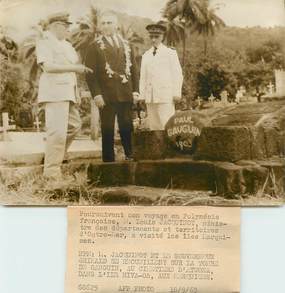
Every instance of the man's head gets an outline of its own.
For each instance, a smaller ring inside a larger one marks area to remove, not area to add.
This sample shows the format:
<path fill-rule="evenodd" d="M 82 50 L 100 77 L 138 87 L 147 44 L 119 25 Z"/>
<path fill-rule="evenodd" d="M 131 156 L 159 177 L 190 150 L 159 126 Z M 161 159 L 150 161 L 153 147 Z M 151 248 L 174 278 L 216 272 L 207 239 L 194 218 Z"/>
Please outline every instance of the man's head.
<path fill-rule="evenodd" d="M 103 35 L 110 36 L 114 34 L 118 31 L 118 19 L 116 15 L 112 12 L 108 11 L 109 12 L 104 12 L 100 17 L 100 28 Z"/>
<path fill-rule="evenodd" d="M 151 24 L 146 27 L 147 32 L 148 31 L 151 42 L 154 47 L 157 47 L 163 42 L 165 33 L 166 31 L 166 27 L 163 25 L 159 23 L 155 23 L 157 24 Z"/>
<path fill-rule="evenodd" d="M 57 39 L 62 40 L 66 38 L 68 34 L 70 24 L 72 24 L 69 20 L 69 14 L 67 13 L 57 13 L 49 16 L 47 20 L 47 29 L 53 33 L 56 37 Z"/>

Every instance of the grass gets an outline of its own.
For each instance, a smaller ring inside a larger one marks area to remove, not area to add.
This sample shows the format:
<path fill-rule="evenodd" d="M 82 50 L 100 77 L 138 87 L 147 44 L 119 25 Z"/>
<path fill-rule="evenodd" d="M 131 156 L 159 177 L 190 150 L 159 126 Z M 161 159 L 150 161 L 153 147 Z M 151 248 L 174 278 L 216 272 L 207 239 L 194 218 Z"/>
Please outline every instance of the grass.
<path fill-rule="evenodd" d="M 0 199 L 3 204 L 7 203 L 10 205 L 24 205 L 28 204 L 37 205 L 69 205 L 87 202 L 92 202 L 95 204 L 100 204 L 100 192 L 92 185 L 87 184 L 86 176 L 85 172 L 75 173 L 72 182 L 69 180 L 54 184 L 41 176 L 30 176 L 23 180 L 13 184 L 0 183 Z"/>
<path fill-rule="evenodd" d="M 203 205 L 234 206 L 238 206 L 242 205 L 249 206 L 261 205 L 266 206 L 274 206 L 284 204 L 284 196 L 274 197 L 265 193 L 254 196 L 250 195 L 237 196 L 237 199 L 229 200 L 215 194 L 209 191 L 197 191 L 175 190 L 168 187 L 164 188 L 156 188 L 140 186 L 108 187 L 98 187 L 99 180 L 92 184 L 88 184 L 86 172 L 81 171 L 74 173 L 72 183 L 69 179 L 60 183 L 60 185 L 55 185 L 50 183 L 41 176 L 31 176 L 23 180 L 13 184 L 8 184 L 0 183 L 0 200 L 2 204 L 17 205 L 33 205 L 37 206 L 48 205 L 58 206 L 75 205 L 90 205 L 115 204 L 167 206 L 173 205 L 180 206 Z M 111 194 L 111 197 L 116 198 L 113 202 L 105 198 L 107 193 Z M 124 198 L 127 194 L 127 200 Z"/>

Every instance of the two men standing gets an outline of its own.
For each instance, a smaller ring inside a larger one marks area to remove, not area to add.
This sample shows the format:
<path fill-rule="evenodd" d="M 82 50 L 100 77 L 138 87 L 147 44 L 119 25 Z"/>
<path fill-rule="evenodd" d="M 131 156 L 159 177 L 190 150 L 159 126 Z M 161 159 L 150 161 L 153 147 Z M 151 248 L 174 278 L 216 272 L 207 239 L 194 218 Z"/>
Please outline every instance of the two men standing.
<path fill-rule="evenodd" d="M 114 128 L 115 118 L 117 114 L 120 135 L 126 158 L 128 160 L 132 158 L 131 134 L 132 132 L 132 103 L 143 99 L 146 103 L 150 130 L 163 130 L 168 120 L 175 112 L 175 107 L 174 103 L 181 99 L 181 91 L 183 79 L 182 71 L 176 51 L 167 47 L 162 43 L 166 30 L 165 26 L 158 24 L 152 24 L 147 26 L 147 28 L 153 47 L 143 55 L 141 69 L 140 82 L 138 82 L 136 63 L 133 52 L 130 47 L 127 41 L 122 38 L 118 33 L 118 21 L 116 16 L 112 12 L 101 15 L 100 24 L 102 35 L 97 38 L 94 44 L 89 47 L 86 59 L 86 65 L 92 69 L 93 73 L 87 74 L 87 82 L 92 95 L 100 111 L 102 138 L 103 162 L 112 162 L 115 160 L 114 151 Z"/>

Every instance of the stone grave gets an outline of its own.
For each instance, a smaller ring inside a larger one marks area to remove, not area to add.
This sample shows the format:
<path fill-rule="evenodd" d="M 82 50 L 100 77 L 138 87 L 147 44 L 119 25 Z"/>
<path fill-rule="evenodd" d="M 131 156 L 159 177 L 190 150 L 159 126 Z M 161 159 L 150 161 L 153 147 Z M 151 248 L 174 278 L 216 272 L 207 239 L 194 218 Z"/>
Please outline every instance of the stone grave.
<path fill-rule="evenodd" d="M 9 114 L 7 113 L 2 113 L 2 127 L 0 127 L 0 131 L 1 135 L 0 140 L 7 141 L 11 140 L 10 139 L 8 132 L 9 130 L 13 130 L 17 128 L 16 127 L 15 125 L 10 125 L 11 119 L 10 121 Z"/>
<path fill-rule="evenodd" d="M 263 104 L 235 105 L 229 108 L 197 111 L 191 110 L 177 113 L 169 120 L 165 131 L 137 131 L 133 136 L 135 162 L 123 162 L 91 164 L 88 169 L 88 177 L 91 182 L 95 182 L 100 186 L 124 186 L 128 185 L 149 186 L 170 189 L 199 190 L 210 191 L 214 194 L 230 199 L 238 196 L 259 195 L 265 193 L 274 196 L 283 196 L 285 183 L 284 176 L 284 169 L 285 107 L 275 102 Z"/>
<path fill-rule="evenodd" d="M 284 100 L 285 98 L 285 71 L 283 70 L 275 70 L 275 86 L 271 81 L 267 86 L 268 92 L 264 95 L 261 97 L 261 101 L 264 102 L 269 101 L 280 100 Z"/>
<path fill-rule="evenodd" d="M 41 131 L 40 126 L 41 128 L 41 121 L 40 123 L 38 115 L 36 115 L 34 123 L 33 123 L 35 127 L 37 132 L 40 132 Z"/>
<path fill-rule="evenodd" d="M 275 75 L 276 91 L 276 95 L 281 97 L 283 96 L 284 98 L 285 94 L 285 71 L 283 70 L 275 70 Z"/>
<path fill-rule="evenodd" d="M 228 98 L 229 94 L 228 94 L 227 90 L 223 90 L 220 95 L 221 101 L 221 102 L 224 106 L 228 105 L 229 101 L 228 103 Z"/>
<path fill-rule="evenodd" d="M 208 99 L 208 100 L 212 105 L 216 99 L 216 96 L 215 98 L 213 94 L 211 94 L 211 95 Z"/>

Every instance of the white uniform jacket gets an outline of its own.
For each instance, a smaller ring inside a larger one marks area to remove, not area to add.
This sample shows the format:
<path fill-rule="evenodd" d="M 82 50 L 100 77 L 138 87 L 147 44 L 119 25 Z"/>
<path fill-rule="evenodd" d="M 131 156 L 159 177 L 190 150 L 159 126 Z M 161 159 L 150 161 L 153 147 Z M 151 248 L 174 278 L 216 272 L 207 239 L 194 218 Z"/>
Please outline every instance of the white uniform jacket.
<path fill-rule="evenodd" d="M 78 98 L 77 81 L 76 74 L 72 72 L 62 73 L 48 73 L 43 71 L 40 77 L 39 84 L 38 102 L 49 102 L 70 101 L 77 102 Z M 75 50 L 69 42 L 64 40 L 60 41 L 50 32 L 46 32 L 44 38 L 38 41 L 36 45 L 36 49 L 37 61 L 38 64 L 45 63 L 55 64 L 59 65 L 63 65 L 76 64 L 79 59 L 77 54 Z"/>
<path fill-rule="evenodd" d="M 169 48 L 162 44 L 158 47 L 155 57 L 153 54 L 154 49 L 153 47 L 144 53 L 142 60 L 140 80 L 140 94 L 141 98 L 145 100 L 146 103 L 173 103 L 173 96 L 181 97 L 181 93 L 183 80 L 182 70 L 176 50 Z"/>

